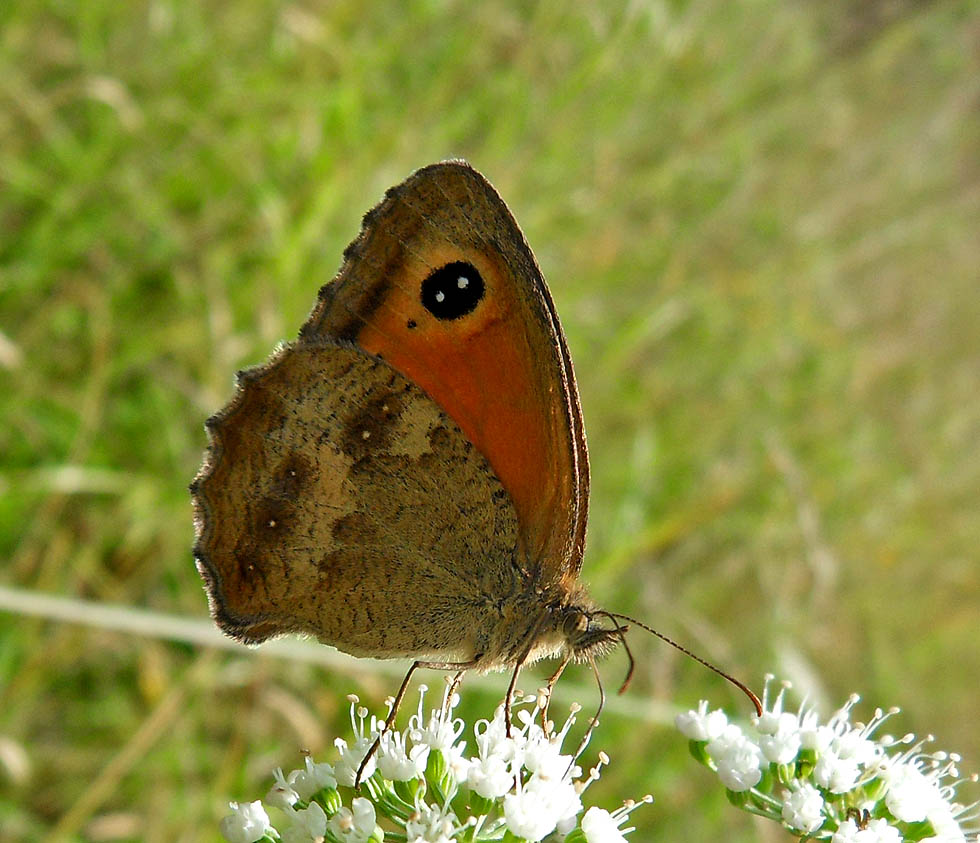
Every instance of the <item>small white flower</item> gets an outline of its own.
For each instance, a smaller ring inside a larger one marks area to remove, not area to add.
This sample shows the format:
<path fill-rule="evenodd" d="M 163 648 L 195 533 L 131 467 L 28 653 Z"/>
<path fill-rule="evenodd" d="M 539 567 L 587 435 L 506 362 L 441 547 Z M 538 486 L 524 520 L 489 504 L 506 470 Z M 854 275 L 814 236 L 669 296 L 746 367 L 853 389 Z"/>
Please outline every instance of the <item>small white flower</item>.
<path fill-rule="evenodd" d="M 334 741 L 340 757 L 335 766 L 335 774 L 337 782 L 348 787 L 353 787 L 362 761 L 373 744 L 373 738 L 361 738 L 350 748 L 345 740 L 339 738 Z M 362 781 L 370 777 L 376 769 L 376 757 L 372 756 L 368 761 L 361 776 Z"/>
<path fill-rule="evenodd" d="M 534 774 L 528 784 L 538 795 L 546 806 L 547 810 L 555 816 L 555 827 L 562 825 L 571 820 L 581 812 L 583 807 L 580 797 L 572 781 L 567 779 L 549 781 Z"/>
<path fill-rule="evenodd" d="M 419 801 L 415 811 L 406 822 L 405 831 L 408 843 L 451 843 L 454 826 L 452 814 L 444 813 L 438 808 Z"/>
<path fill-rule="evenodd" d="M 561 744 L 557 738 L 551 740 L 536 723 L 532 723 L 526 733 L 526 741 L 523 747 L 523 766 L 528 770 L 539 775 L 542 779 L 561 779 L 568 773 L 571 778 L 582 774 L 580 768 L 570 766 L 573 760 L 571 755 L 561 755 Z"/>
<path fill-rule="evenodd" d="M 762 779 L 762 769 L 756 763 L 761 754 L 757 756 L 749 751 L 744 754 L 718 763 L 718 770 L 719 778 L 727 789 L 736 792 L 743 792 L 754 787 Z"/>
<path fill-rule="evenodd" d="M 967 839 L 949 804 L 944 803 L 942 806 L 938 806 L 929 813 L 928 819 L 933 829 L 936 833 L 935 836 L 925 838 L 920 843 L 966 843 Z M 974 837 L 973 840 L 980 839 L 980 837 Z"/>
<path fill-rule="evenodd" d="M 581 827 L 588 843 L 626 843 L 625 835 L 635 830 L 634 827 L 622 828 L 630 814 L 634 810 L 641 804 L 650 804 L 654 798 L 648 794 L 639 801 L 627 800 L 622 806 L 611 813 L 598 807 L 591 807 L 582 818 Z"/>
<path fill-rule="evenodd" d="M 272 826 L 260 800 L 249 803 L 230 802 L 229 806 L 233 813 L 225 817 L 221 820 L 219 828 L 222 835 L 231 843 L 256 843 Z"/>
<path fill-rule="evenodd" d="M 523 735 L 517 732 L 513 732 L 514 737 L 508 737 L 507 732 L 503 705 L 497 707 L 492 720 L 479 720 L 475 726 L 474 730 L 479 758 L 485 758 L 492 756 L 496 756 L 508 762 L 517 757 L 519 750 L 519 743 L 523 743 Z"/>
<path fill-rule="evenodd" d="M 761 734 L 774 734 L 779 726 L 779 721 L 784 715 L 783 708 L 785 693 L 789 686 L 789 683 L 782 683 L 780 690 L 775 700 L 769 703 L 769 685 L 767 681 L 764 693 L 763 713 L 754 720 L 757 731 Z"/>
<path fill-rule="evenodd" d="M 432 750 L 441 751 L 451 769 L 457 769 L 465 748 L 465 742 L 457 742 L 465 727 L 465 723 L 459 718 L 453 719 L 453 710 L 458 701 L 458 697 L 454 695 L 453 699 L 445 700 L 442 707 L 431 712 L 427 722 L 424 717 L 423 710 L 425 688 L 424 684 L 420 688 L 420 699 L 417 713 L 410 718 L 408 731 L 415 746 L 425 746 Z"/>
<path fill-rule="evenodd" d="M 852 758 L 841 758 L 829 748 L 825 753 L 819 757 L 813 771 L 814 780 L 821 786 L 837 794 L 846 793 L 855 787 L 861 774 L 861 770 L 857 761 Z"/>
<path fill-rule="evenodd" d="M 708 701 L 701 699 L 697 711 L 691 710 L 676 716 L 675 721 L 676 726 L 683 735 L 691 740 L 700 741 L 710 741 L 720 736 L 728 724 L 728 718 L 720 708 L 708 713 Z"/>
<path fill-rule="evenodd" d="M 863 734 L 862 730 L 851 728 L 836 737 L 830 747 L 840 758 L 853 760 L 859 764 L 864 765 L 872 763 L 881 753 L 881 748 Z"/>
<path fill-rule="evenodd" d="M 801 737 L 797 715 L 787 712 L 776 715 L 768 715 L 761 718 L 757 728 L 760 733 L 759 747 L 768 762 L 779 764 L 788 764 L 795 759 L 801 747 Z"/>
<path fill-rule="evenodd" d="M 287 780 L 288 784 L 303 801 L 308 801 L 315 794 L 323 789 L 336 789 L 337 782 L 332 765 L 325 763 L 316 764 L 308 755 L 305 759 L 305 768 L 292 771 Z"/>
<path fill-rule="evenodd" d="M 852 694 L 846 703 L 831 716 L 826 727 L 833 736 L 829 743 L 820 748 L 821 751 L 832 751 L 839 759 L 855 761 L 859 765 L 865 766 L 872 763 L 883 754 L 882 746 L 870 739 L 870 735 L 895 711 L 885 713 L 879 710 L 868 724 L 863 726 L 850 724 L 850 713 L 860 698 L 857 694 Z"/>
<path fill-rule="evenodd" d="M 299 794 L 291 785 L 284 776 L 281 768 L 277 768 L 274 772 L 275 783 L 266 795 L 265 800 L 269 805 L 283 809 L 291 807 L 301 798 Z"/>
<path fill-rule="evenodd" d="M 348 787 L 354 786 L 360 765 L 373 745 L 375 738 L 379 732 L 379 725 L 375 717 L 371 716 L 369 726 L 367 709 L 359 706 L 356 695 L 350 695 L 350 720 L 355 739 L 353 745 L 349 745 L 345 739 L 337 738 L 334 742 L 340 757 L 334 768 L 334 774 L 337 782 Z M 376 767 L 376 756 L 373 755 L 368 761 L 360 777 L 362 781 L 372 775 Z"/>
<path fill-rule="evenodd" d="M 925 819 L 931 810 L 944 801 L 936 784 L 916 767 L 908 763 L 896 763 L 885 766 L 881 778 L 888 784 L 884 802 L 896 819 L 905 822 L 918 822 Z"/>
<path fill-rule="evenodd" d="M 807 834 L 814 832 L 821 827 L 825 819 L 823 814 L 824 800 L 818 790 L 809 783 L 804 783 L 795 791 L 783 793 L 783 804 L 781 814 L 783 820 L 790 829 Z"/>
<path fill-rule="evenodd" d="M 710 741 L 708 743 L 706 748 L 710 756 L 714 759 L 726 756 L 745 740 L 745 736 L 741 728 L 735 724 L 728 724 L 722 732 Z"/>
<path fill-rule="evenodd" d="M 758 746 L 746 737 L 739 727 L 730 723 L 721 735 L 708 743 L 706 749 L 716 766 L 718 774 L 726 788 L 735 792 L 746 791 L 758 784 L 762 777 L 762 769 L 763 755 Z"/>
<path fill-rule="evenodd" d="M 342 807 L 332 816 L 327 824 L 331 833 L 343 843 L 365 843 L 374 831 L 376 823 L 376 814 L 374 805 L 367 798 L 357 797 L 352 800 L 351 808 Z"/>
<path fill-rule="evenodd" d="M 581 827 L 588 843 L 626 843 L 626 838 L 620 830 L 619 825 L 615 817 L 606 810 L 593 806 L 586 811 L 581 823 Z"/>
<path fill-rule="evenodd" d="M 863 831 L 873 836 L 866 840 L 859 840 L 859 843 L 902 843 L 902 836 L 898 830 L 892 826 L 883 818 L 871 819 Z"/>
<path fill-rule="evenodd" d="M 322 807 L 318 803 L 313 802 L 303 809 L 289 811 L 291 819 L 293 824 L 282 833 L 282 843 L 310 843 L 310 841 L 322 840 L 326 833 L 327 825 L 327 817 Z"/>
<path fill-rule="evenodd" d="M 416 744 L 409 750 L 406 745 L 406 739 L 404 733 L 389 730 L 382 734 L 378 751 L 377 766 L 383 776 L 390 781 L 406 781 L 414 778 L 425 772 L 430 747 L 424 744 Z"/>
<path fill-rule="evenodd" d="M 529 841 L 539 841 L 553 830 L 557 824 L 557 818 L 550 816 L 544 811 L 533 794 L 525 790 L 521 790 L 504 796 L 504 815 L 507 827 L 515 836 L 524 838 Z"/>
<path fill-rule="evenodd" d="M 469 787 L 484 798 L 497 799 L 508 793 L 514 785 L 515 778 L 513 769 L 521 766 L 523 753 L 518 745 L 524 742 L 523 733 L 515 732 L 513 737 L 507 737 L 503 706 L 498 706 L 492 720 L 481 720 L 473 727 L 478 756 L 469 761 L 462 777 Z"/>
<path fill-rule="evenodd" d="M 514 776 L 511 771 L 508 762 L 498 755 L 490 755 L 485 758 L 473 759 L 467 770 L 466 780 L 468 787 L 484 798 L 497 799 L 508 793 L 514 784 Z"/>
<path fill-rule="evenodd" d="M 841 823 L 831 838 L 831 843 L 863 843 L 862 839 L 858 836 L 863 832 L 852 819 L 847 819 Z"/>
<path fill-rule="evenodd" d="M 863 829 L 851 819 L 846 819 L 837 829 L 831 839 L 831 843 L 901 843 L 902 837 L 898 830 L 889 824 L 883 819 L 870 820 Z"/>
<path fill-rule="evenodd" d="M 834 730 L 828 725 L 821 723 L 819 714 L 814 708 L 807 709 L 805 702 L 801 706 L 798 715 L 801 743 L 803 749 L 811 750 L 819 754 L 823 752 L 829 747 L 835 736 Z"/>
<path fill-rule="evenodd" d="M 548 780 L 535 774 L 514 792 L 504 796 L 504 815 L 508 829 L 515 835 L 536 842 L 549 834 L 563 821 L 581 811 L 582 805 L 574 786 L 568 779 Z"/>

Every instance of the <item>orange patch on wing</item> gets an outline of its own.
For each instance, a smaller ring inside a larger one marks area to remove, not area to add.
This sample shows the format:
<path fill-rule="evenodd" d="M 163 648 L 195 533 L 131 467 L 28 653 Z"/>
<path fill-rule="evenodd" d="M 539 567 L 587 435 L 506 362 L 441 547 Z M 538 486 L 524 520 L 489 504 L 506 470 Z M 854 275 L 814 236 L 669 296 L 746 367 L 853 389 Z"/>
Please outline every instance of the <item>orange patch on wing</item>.
<path fill-rule="evenodd" d="M 532 562 L 545 559 L 563 537 L 554 535 L 550 517 L 557 498 L 568 502 L 575 493 L 568 472 L 561 470 L 559 447 L 567 449 L 567 420 L 547 410 L 554 405 L 547 392 L 554 387 L 543 380 L 550 372 L 536 360 L 525 325 L 530 314 L 493 260 L 479 253 L 461 256 L 482 274 L 486 288 L 484 299 L 475 312 L 457 320 L 438 320 L 425 310 L 418 295 L 419 283 L 435 268 L 462 257 L 454 250 L 434 249 L 390 278 L 384 297 L 357 336 L 358 345 L 382 357 L 422 388 L 456 421 L 472 443 L 481 451 L 514 501 L 527 553 Z"/>

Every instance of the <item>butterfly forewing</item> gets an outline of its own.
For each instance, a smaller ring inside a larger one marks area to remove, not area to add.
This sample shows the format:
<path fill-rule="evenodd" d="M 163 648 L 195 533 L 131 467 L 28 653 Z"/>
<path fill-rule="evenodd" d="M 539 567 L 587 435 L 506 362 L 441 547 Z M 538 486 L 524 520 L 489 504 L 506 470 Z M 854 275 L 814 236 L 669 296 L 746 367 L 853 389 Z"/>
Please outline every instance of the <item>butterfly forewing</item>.
<path fill-rule="evenodd" d="M 447 162 L 422 169 L 388 192 L 380 204 L 365 216 L 361 234 L 348 248 L 339 276 L 321 290 L 321 300 L 301 332 L 304 338 L 328 337 L 351 341 L 380 356 L 434 399 L 485 457 L 514 502 L 525 564 L 533 579 L 543 585 L 576 578 L 583 554 L 588 498 L 588 463 L 579 401 L 571 363 L 551 297 L 524 237 L 503 201 L 482 176 L 463 162 Z"/>

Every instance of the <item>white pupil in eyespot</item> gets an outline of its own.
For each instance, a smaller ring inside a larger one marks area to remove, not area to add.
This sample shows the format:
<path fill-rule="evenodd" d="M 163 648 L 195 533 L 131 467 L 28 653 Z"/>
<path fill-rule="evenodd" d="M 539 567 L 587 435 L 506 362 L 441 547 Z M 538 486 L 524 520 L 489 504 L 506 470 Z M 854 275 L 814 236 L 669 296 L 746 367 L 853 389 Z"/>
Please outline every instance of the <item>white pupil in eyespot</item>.
<path fill-rule="evenodd" d="M 464 276 L 460 276 L 457 281 L 457 285 L 459 289 L 465 289 L 469 283 L 469 279 Z"/>
<path fill-rule="evenodd" d="M 439 290 L 435 295 L 435 300 L 441 304 L 445 299 L 445 293 Z"/>

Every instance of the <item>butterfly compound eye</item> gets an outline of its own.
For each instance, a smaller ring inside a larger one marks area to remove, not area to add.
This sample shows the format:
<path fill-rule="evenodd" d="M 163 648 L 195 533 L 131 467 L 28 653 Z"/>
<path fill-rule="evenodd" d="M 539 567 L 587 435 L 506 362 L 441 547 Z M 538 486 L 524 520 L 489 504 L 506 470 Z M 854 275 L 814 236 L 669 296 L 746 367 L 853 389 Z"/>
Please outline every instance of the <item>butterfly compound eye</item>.
<path fill-rule="evenodd" d="M 484 281 L 475 267 L 465 262 L 452 262 L 436 270 L 423 281 L 421 288 L 421 300 L 423 305 L 432 315 L 441 320 L 454 320 L 471 313 L 484 296 L 485 288 Z"/>
<path fill-rule="evenodd" d="M 569 640 L 578 639 L 588 631 L 590 623 L 588 616 L 577 608 L 571 608 L 564 614 L 563 623 L 563 631 L 565 635 Z"/>

